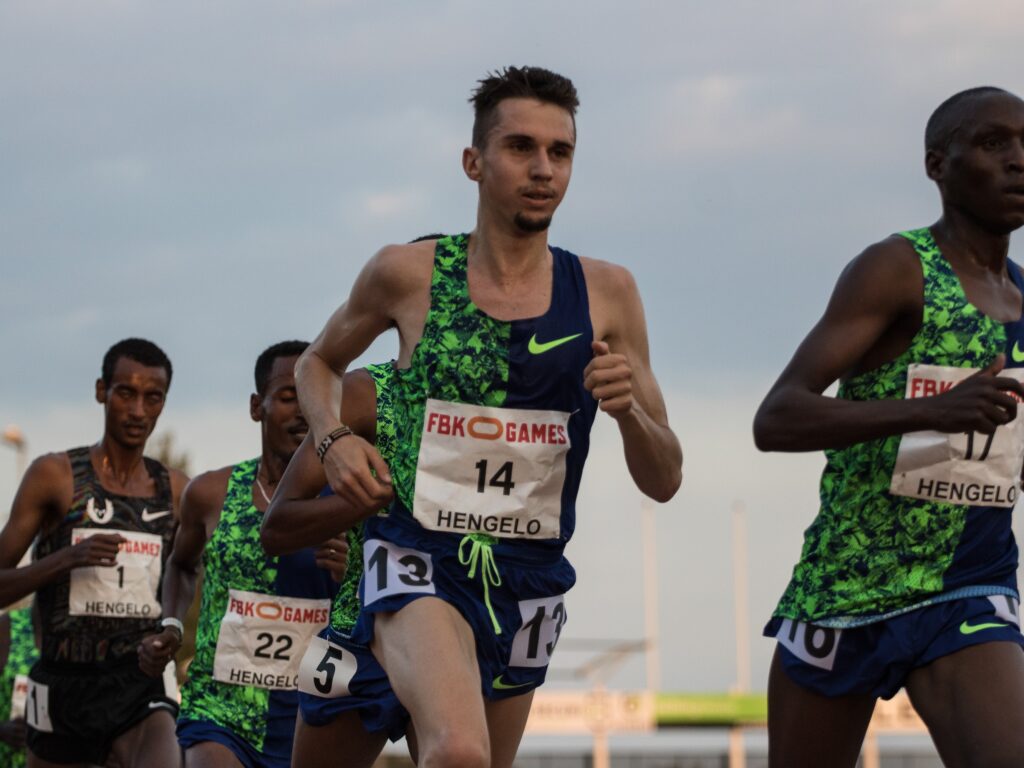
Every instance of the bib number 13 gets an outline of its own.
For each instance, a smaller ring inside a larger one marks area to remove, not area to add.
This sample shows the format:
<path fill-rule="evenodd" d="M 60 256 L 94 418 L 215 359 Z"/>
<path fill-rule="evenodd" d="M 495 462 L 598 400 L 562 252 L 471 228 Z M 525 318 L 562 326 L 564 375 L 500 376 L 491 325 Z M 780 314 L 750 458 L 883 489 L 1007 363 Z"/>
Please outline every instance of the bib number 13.
<path fill-rule="evenodd" d="M 393 595 L 413 593 L 435 594 L 436 590 L 432 578 L 432 560 L 429 554 L 416 550 L 397 546 L 382 540 L 370 539 L 365 542 L 364 551 L 364 603 L 368 605 L 379 599 Z"/>
<path fill-rule="evenodd" d="M 549 664 L 562 630 L 567 620 L 567 613 L 563 594 L 551 597 L 520 601 L 519 605 L 523 623 L 514 638 L 510 662 L 510 666 L 540 668 Z"/>

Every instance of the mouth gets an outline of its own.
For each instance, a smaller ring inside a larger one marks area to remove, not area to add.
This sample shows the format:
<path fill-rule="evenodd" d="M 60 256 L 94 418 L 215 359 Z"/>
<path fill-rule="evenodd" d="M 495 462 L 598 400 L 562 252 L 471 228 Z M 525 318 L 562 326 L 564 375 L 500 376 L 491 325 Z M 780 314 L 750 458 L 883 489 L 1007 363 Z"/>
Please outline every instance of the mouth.
<path fill-rule="evenodd" d="M 545 203 L 555 198 L 555 196 L 553 192 L 545 190 L 529 190 L 522 193 L 522 197 L 534 203 Z"/>
<path fill-rule="evenodd" d="M 1015 185 L 1004 188 L 1004 191 L 1006 194 L 1017 197 L 1024 197 L 1024 185 Z"/>
<path fill-rule="evenodd" d="M 308 425 L 304 423 L 290 427 L 287 432 L 301 442 L 306 437 L 309 431 Z"/>
<path fill-rule="evenodd" d="M 123 428 L 126 434 L 133 436 L 145 436 L 148 427 L 144 424 L 125 424 Z"/>

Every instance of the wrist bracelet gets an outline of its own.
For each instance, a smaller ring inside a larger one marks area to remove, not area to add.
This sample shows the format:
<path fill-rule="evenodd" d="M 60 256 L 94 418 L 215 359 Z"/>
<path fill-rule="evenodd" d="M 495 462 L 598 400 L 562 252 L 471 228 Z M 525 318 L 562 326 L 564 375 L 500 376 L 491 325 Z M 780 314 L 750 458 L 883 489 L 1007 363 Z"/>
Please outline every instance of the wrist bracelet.
<path fill-rule="evenodd" d="M 322 441 L 321 441 L 316 450 L 317 457 L 322 464 L 327 451 L 334 442 L 347 435 L 353 434 L 352 430 L 344 424 L 329 433 Z"/>
<path fill-rule="evenodd" d="M 162 629 L 171 629 L 176 633 L 179 644 L 182 644 L 184 633 L 184 627 L 182 623 L 179 619 L 172 617 L 166 617 L 161 620 L 160 625 Z"/>

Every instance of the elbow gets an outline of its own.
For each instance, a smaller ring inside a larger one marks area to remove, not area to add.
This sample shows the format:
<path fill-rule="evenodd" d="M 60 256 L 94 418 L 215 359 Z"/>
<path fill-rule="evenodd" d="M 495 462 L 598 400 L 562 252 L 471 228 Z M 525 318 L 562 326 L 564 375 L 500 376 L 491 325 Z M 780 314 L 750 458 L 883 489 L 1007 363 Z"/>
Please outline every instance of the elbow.
<path fill-rule="evenodd" d="M 682 465 L 682 455 L 680 450 L 679 461 L 670 470 L 661 474 L 656 483 L 652 483 L 650 487 L 644 488 L 644 493 L 654 501 L 663 504 L 671 500 L 678 491 L 681 486 L 683 478 Z"/>
<path fill-rule="evenodd" d="M 268 513 L 261 526 L 260 533 L 260 541 L 265 553 L 271 556 L 279 556 L 285 554 L 285 548 L 279 532 L 274 527 L 272 523 L 273 516 Z"/>
<path fill-rule="evenodd" d="M 768 410 L 762 407 L 755 416 L 753 424 L 753 435 L 754 443 L 758 450 L 766 452 L 785 450 L 785 442 L 783 432 L 779 427 L 779 420 Z"/>

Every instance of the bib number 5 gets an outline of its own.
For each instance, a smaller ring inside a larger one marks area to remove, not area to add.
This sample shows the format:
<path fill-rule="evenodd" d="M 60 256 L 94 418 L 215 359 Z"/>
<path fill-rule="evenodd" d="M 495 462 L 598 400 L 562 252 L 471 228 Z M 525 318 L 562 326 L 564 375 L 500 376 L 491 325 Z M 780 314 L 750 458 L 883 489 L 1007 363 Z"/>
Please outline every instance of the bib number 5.
<path fill-rule="evenodd" d="M 320 637 L 314 637 L 310 642 L 300 664 L 298 683 L 299 691 L 324 698 L 337 698 L 349 695 L 349 686 L 358 668 L 355 656 L 347 650 Z"/>

